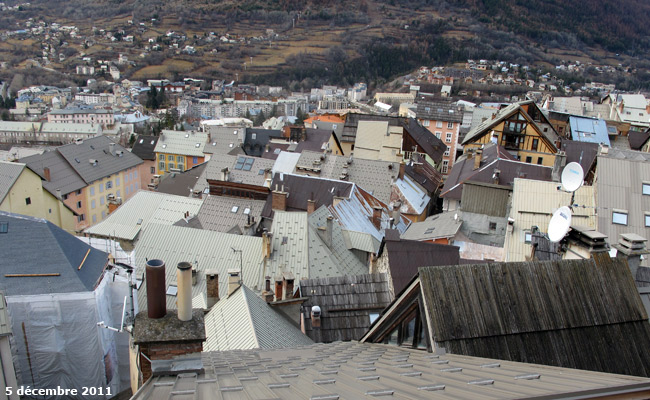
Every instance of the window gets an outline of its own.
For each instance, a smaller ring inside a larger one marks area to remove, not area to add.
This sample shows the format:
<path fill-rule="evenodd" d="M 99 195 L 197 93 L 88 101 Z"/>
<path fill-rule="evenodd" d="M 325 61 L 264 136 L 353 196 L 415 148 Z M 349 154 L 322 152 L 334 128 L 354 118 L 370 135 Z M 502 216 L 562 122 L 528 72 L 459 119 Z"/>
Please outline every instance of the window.
<path fill-rule="evenodd" d="M 164 171 L 165 169 L 165 162 L 160 162 L 159 165 L 159 169 L 160 171 Z"/>
<path fill-rule="evenodd" d="M 443 125 L 442 121 L 437 121 L 436 123 L 436 127 L 438 128 L 442 128 L 443 126 Z"/>
<path fill-rule="evenodd" d="M 525 160 L 526 163 L 532 163 L 532 158 L 531 156 L 527 156 Z"/>
<path fill-rule="evenodd" d="M 369 313 L 370 324 L 374 323 L 374 322 L 379 316 L 379 314 L 377 313 Z"/>
<path fill-rule="evenodd" d="M 444 154 L 444 156 L 449 156 L 450 154 L 450 146 L 448 146 L 447 145 L 446 150 Z"/>
<path fill-rule="evenodd" d="M 615 210 L 612 213 L 612 223 L 615 224 L 623 225 L 627 225 L 628 219 L 628 215 L 627 211 Z"/>
<path fill-rule="evenodd" d="M 118 177 L 116 177 L 115 181 L 115 185 L 118 186 L 120 185 L 120 178 Z"/>
<path fill-rule="evenodd" d="M 78 209 L 82 208 L 82 202 L 80 201 L 77 202 L 77 207 Z"/>
<path fill-rule="evenodd" d="M 542 165 L 543 163 L 543 157 L 538 157 L 537 162 L 538 165 Z"/>
<path fill-rule="evenodd" d="M 81 222 L 85 220 L 85 216 L 86 215 L 82 214 L 78 216 L 78 222 Z"/>
<path fill-rule="evenodd" d="M 68 194 L 64 194 L 62 197 L 63 200 L 67 200 L 68 198 Z M 94 194 L 94 190 L 91 190 L 92 194 Z M 92 187 L 91 189 L 93 189 Z"/>
<path fill-rule="evenodd" d="M 77 195 L 81 195 L 82 191 L 81 189 L 79 190 L 77 190 L 76 193 Z"/>
<path fill-rule="evenodd" d="M 91 186 L 90 189 L 90 195 L 93 196 L 95 195 L 95 190 L 94 186 Z"/>
<path fill-rule="evenodd" d="M 525 231 L 524 234 L 524 242 L 527 243 L 531 243 L 532 239 L 532 232 L 528 231 Z"/>
<path fill-rule="evenodd" d="M 32 198 L 29 197 L 25 198 L 25 201 L 26 205 L 30 205 L 31 203 L 31 199 Z"/>
<path fill-rule="evenodd" d="M 135 177 L 137 180 L 137 174 L 138 176 L 137 170 L 133 172 L 134 179 Z"/>
<path fill-rule="evenodd" d="M 453 134 L 448 132 L 447 134 L 446 132 L 446 142 L 451 142 L 452 140 L 452 138 Z"/>
<path fill-rule="evenodd" d="M 100 205 L 104 205 L 105 203 L 105 199 L 102 195 L 102 197 L 100 197 Z"/>
<path fill-rule="evenodd" d="M 93 224 L 97 222 L 97 217 L 96 215 L 92 215 L 92 222 Z"/>
<path fill-rule="evenodd" d="M 111 189 L 113 187 L 112 182 L 113 181 L 107 181 L 106 184 L 106 189 Z"/>
<path fill-rule="evenodd" d="M 116 197 L 120 197 L 121 195 L 121 194 L 120 190 L 117 190 L 116 193 Z"/>
<path fill-rule="evenodd" d="M 489 222 L 489 230 L 494 231 L 495 231 L 497 227 L 497 223 L 495 222 Z"/>
<path fill-rule="evenodd" d="M 198 162 L 198 157 L 193 157 L 193 164 L 197 164 Z"/>
<path fill-rule="evenodd" d="M 172 155 L 168 155 L 168 161 L 174 161 L 174 156 Z"/>
<path fill-rule="evenodd" d="M 176 159 L 177 163 L 184 163 L 184 157 L 182 156 L 177 156 Z"/>
<path fill-rule="evenodd" d="M 453 129 L 453 124 L 455 123 L 451 122 L 448 122 L 447 124 L 447 128 L 449 129 Z"/>
<path fill-rule="evenodd" d="M 174 163 L 169 163 L 168 166 L 169 169 L 175 169 L 175 167 L 176 167 Z"/>
<path fill-rule="evenodd" d="M 430 125 L 430 121 L 428 120 L 422 120 L 422 124 L 424 127 L 428 127 Z"/>
<path fill-rule="evenodd" d="M 435 134 L 438 139 L 441 139 L 441 134 L 443 133 L 439 132 L 436 132 Z"/>
<path fill-rule="evenodd" d="M 645 221 L 645 227 L 650 227 L 650 213 L 646 213 L 644 217 Z"/>
<path fill-rule="evenodd" d="M 442 173 L 444 174 L 448 172 L 448 167 L 449 161 L 447 160 L 443 160 L 442 167 Z"/>
<path fill-rule="evenodd" d="M 160 154 L 159 156 L 159 160 L 161 161 L 165 161 L 165 156 L 164 154 Z"/>
<path fill-rule="evenodd" d="M 96 202 L 94 198 L 92 201 L 91 199 L 91 209 L 95 209 L 96 207 Z"/>
<path fill-rule="evenodd" d="M 539 139 L 536 138 L 532 140 L 532 149 L 530 150 L 537 151 L 539 142 Z"/>
<path fill-rule="evenodd" d="M 8 222 L 0 222 L 0 233 L 7 233 L 8 231 Z"/>
<path fill-rule="evenodd" d="M 155 174 L 155 167 L 150 167 L 150 172 L 151 174 Z M 125 176 L 128 177 L 128 175 Z"/>
<path fill-rule="evenodd" d="M 104 190 L 104 184 L 102 183 L 100 183 L 99 187 L 99 191 L 101 194 Z"/>
<path fill-rule="evenodd" d="M 642 183 L 642 194 L 645 195 L 650 195 L 650 183 Z"/>

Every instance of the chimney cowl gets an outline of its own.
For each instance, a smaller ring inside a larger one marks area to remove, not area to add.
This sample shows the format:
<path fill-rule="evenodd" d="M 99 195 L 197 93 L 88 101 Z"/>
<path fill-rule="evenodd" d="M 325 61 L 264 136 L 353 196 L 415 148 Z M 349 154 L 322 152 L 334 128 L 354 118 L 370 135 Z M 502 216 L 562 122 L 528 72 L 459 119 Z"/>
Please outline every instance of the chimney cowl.
<path fill-rule="evenodd" d="M 165 264 L 162 260 L 157 259 L 147 260 L 146 267 L 147 299 L 147 305 L 148 317 L 152 319 L 156 319 L 164 317 L 167 314 L 166 305 Z"/>

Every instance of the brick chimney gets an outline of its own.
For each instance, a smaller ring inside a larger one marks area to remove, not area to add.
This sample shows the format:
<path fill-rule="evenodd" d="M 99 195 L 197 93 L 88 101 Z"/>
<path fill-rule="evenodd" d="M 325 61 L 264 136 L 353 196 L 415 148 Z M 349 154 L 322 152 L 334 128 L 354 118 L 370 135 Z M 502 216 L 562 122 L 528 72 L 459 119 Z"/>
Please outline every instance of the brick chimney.
<path fill-rule="evenodd" d="M 307 212 L 308 214 L 312 214 L 315 210 L 316 206 L 316 202 L 314 200 L 310 199 L 308 199 L 307 202 Z"/>
<path fill-rule="evenodd" d="M 209 309 L 213 307 L 219 300 L 219 278 L 218 271 L 214 270 L 208 270 L 205 272 L 206 284 L 206 292 L 207 308 Z"/>
<path fill-rule="evenodd" d="M 280 276 L 275 278 L 275 297 L 276 301 L 282 300 L 283 298 L 283 278 Z"/>
<path fill-rule="evenodd" d="M 276 187 L 272 194 L 272 209 L 275 210 L 286 211 L 286 206 L 287 194 L 284 190 L 284 186 L 283 185 L 279 191 L 276 183 Z"/>
<path fill-rule="evenodd" d="M 382 228 L 381 227 L 382 207 L 374 207 L 373 209 L 372 222 L 376 229 L 380 230 Z"/>
<path fill-rule="evenodd" d="M 329 215 L 326 220 L 326 222 L 325 226 L 320 226 L 318 227 L 318 231 L 319 235 L 326 245 L 331 248 L 332 244 L 333 221 L 333 216 Z"/>
<path fill-rule="evenodd" d="M 267 232 L 265 229 L 262 234 L 263 256 L 264 259 L 269 259 L 271 256 L 273 251 L 272 244 L 272 234 Z"/>
<path fill-rule="evenodd" d="M 405 165 L 404 161 L 401 161 L 399 165 L 398 178 L 399 179 L 403 179 L 404 177 L 405 169 L 406 163 Z"/>
<path fill-rule="evenodd" d="M 44 167 L 43 172 L 45 180 L 49 182 L 51 181 L 51 173 L 49 167 Z"/>
<path fill-rule="evenodd" d="M 474 167 L 473 169 L 475 170 L 480 168 L 480 164 L 482 159 L 482 149 L 477 149 L 475 152 L 474 163 Z"/>
<path fill-rule="evenodd" d="M 286 272 L 284 273 L 283 274 L 282 280 L 283 286 L 283 294 L 282 299 L 284 300 L 293 298 L 294 290 L 294 283 L 295 279 L 292 273 L 290 272 Z"/>
<path fill-rule="evenodd" d="M 271 277 L 266 275 L 265 280 L 265 289 L 262 294 L 262 298 L 268 303 L 273 302 L 274 300 L 274 293 L 271 288 Z"/>

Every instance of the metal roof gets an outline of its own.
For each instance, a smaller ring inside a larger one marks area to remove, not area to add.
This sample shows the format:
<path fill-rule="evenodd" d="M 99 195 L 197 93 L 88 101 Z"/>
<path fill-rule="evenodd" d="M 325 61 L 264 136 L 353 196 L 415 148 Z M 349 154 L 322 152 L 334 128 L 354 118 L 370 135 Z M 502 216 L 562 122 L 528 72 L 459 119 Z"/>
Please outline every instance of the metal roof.
<path fill-rule="evenodd" d="M 66 160 L 69 165 L 77 172 L 87 184 L 122 171 L 136 166 L 143 163 L 142 159 L 133 154 L 120 145 L 115 143 L 109 138 L 105 136 L 97 136 L 97 137 L 86 139 L 82 142 L 61 146 L 56 149 Z M 110 144 L 114 144 L 115 156 L 110 152 Z M 90 162 L 90 160 L 96 160 L 96 163 Z"/>
<path fill-rule="evenodd" d="M 145 269 L 146 259 L 160 259 L 166 263 L 166 287 L 176 284 L 176 270 L 179 262 L 190 262 L 197 270 L 197 284 L 192 287 L 192 298 L 206 295 L 205 270 L 218 270 L 219 280 L 220 297 L 225 297 L 227 293 L 227 270 L 240 268 L 240 254 L 243 267 L 243 283 L 254 290 L 262 290 L 264 282 L 264 275 L 262 261 L 262 238 L 249 236 L 236 235 L 184 227 L 155 224 L 150 224 L 141 235 L 135 246 L 137 273 L 139 278 L 143 276 Z M 138 302 L 141 309 L 147 309 L 146 296 L 146 282 L 144 282 L 138 291 Z M 167 295 L 167 309 L 176 309 L 176 297 Z M 241 253 L 232 250 L 241 250 Z"/>
<path fill-rule="evenodd" d="M 253 349 L 272 349 L 308 345 L 314 342 L 254 292 L 245 286 L 241 286 L 229 296 L 218 301 L 205 316 L 206 341 L 203 346 L 203 351 L 223 351 Z"/>
<path fill-rule="evenodd" d="M 152 377 L 134 396 L 133 400 L 158 399 L 182 399 L 213 400 L 225 398 L 250 400 L 280 398 L 288 400 L 303 399 L 324 400 L 373 398 L 381 395 L 399 399 L 499 399 L 532 398 L 575 399 L 581 396 L 617 394 L 637 391 L 640 397 L 650 388 L 650 379 L 610 374 L 450 354 L 438 355 L 416 350 L 387 345 L 352 342 L 336 342 L 329 344 L 315 344 L 311 346 L 272 350 L 247 350 L 227 352 L 203 352 L 204 371 L 200 373 L 173 374 Z"/>
<path fill-rule="evenodd" d="M 268 261 L 267 268 L 267 274 L 274 278 L 280 276 L 285 272 L 292 272 L 297 283 L 303 278 L 308 278 L 310 274 L 309 249 L 308 216 L 306 212 L 288 212 L 275 210 L 271 231 L 272 236 L 272 253 Z"/>
<path fill-rule="evenodd" d="M 179 155 L 199 157 L 204 157 L 203 149 L 208 139 L 208 133 L 197 131 L 181 131 L 163 130 L 160 135 L 154 151 L 156 153 L 172 154 Z"/>
<path fill-rule="evenodd" d="M 138 135 L 131 151 L 135 155 L 144 160 L 156 160 L 156 156 L 154 150 L 159 137 L 157 136 Z"/>
<path fill-rule="evenodd" d="M 20 161 L 26 163 L 27 167 L 37 174 L 43 179 L 42 184 L 50 193 L 56 194 L 56 190 L 61 190 L 61 194 L 64 195 L 84 188 L 87 184 L 83 179 L 58 151 L 54 149 L 39 154 L 26 157 Z M 50 172 L 50 181 L 45 180 L 44 168 L 49 168 Z"/>
<path fill-rule="evenodd" d="M 645 222 L 647 216 L 650 212 L 650 196 L 643 193 L 643 186 L 650 184 L 650 163 L 646 159 L 650 160 L 650 154 L 630 151 L 624 153 L 629 159 L 618 159 L 616 154 L 623 155 L 621 151 L 613 153 L 611 148 L 608 156 L 597 156 L 597 174 L 594 182 L 598 208 L 597 224 L 596 229 L 600 232 L 608 236 L 610 243 L 616 243 L 619 239 L 620 235 L 624 233 L 635 233 L 646 238 L 650 238 L 650 229 Z M 627 225 L 613 224 L 612 219 L 614 210 L 619 210 L 627 213 Z"/>
<path fill-rule="evenodd" d="M 450 212 L 445 212 L 427 217 L 423 222 L 413 222 L 401 236 L 402 239 L 423 241 L 426 240 L 434 240 L 440 238 L 453 238 L 461 227 L 462 223 L 461 219 L 457 218 L 459 213 L 454 211 Z"/>
<path fill-rule="evenodd" d="M 15 182 L 17 181 L 22 172 L 26 164 L 0 161 L 0 203 L 2 203 L 7 195 L 8 195 Z"/>
<path fill-rule="evenodd" d="M 438 101 L 433 102 L 431 101 L 417 101 L 417 118 L 419 119 L 449 122 L 462 122 L 463 118 L 463 107 L 459 106 L 452 102 Z"/>
<path fill-rule="evenodd" d="M 0 211 L 0 222 L 6 223 L 7 232 L 0 235 L 0 290 L 4 290 L 6 296 L 49 294 L 93 291 L 108 261 L 108 254 L 95 249 L 48 221 L 41 219 Z M 53 275 L 9 277 L 8 274 L 51 274 Z"/>
<path fill-rule="evenodd" d="M 206 125 L 206 131 L 208 132 L 206 145 L 202 148 L 205 154 L 212 154 L 221 155 L 226 154 L 235 148 L 239 147 L 244 141 L 246 128 L 242 127 L 228 127 L 212 125 Z"/>
<path fill-rule="evenodd" d="M 403 179 L 399 179 L 395 180 L 394 185 L 395 190 L 391 196 L 391 203 L 398 200 L 402 202 L 401 211 L 403 213 L 419 215 L 425 211 L 431 199 L 424 190 L 423 190 L 409 177 L 405 175 Z"/>
<path fill-rule="evenodd" d="M 506 243 L 507 261 L 523 261 L 531 255 L 532 248 L 530 243 L 525 242 L 525 231 L 531 232 L 531 226 L 537 226 L 540 232 L 547 233 L 548 225 L 555 210 L 562 206 L 568 206 L 571 202 L 572 194 L 558 189 L 559 182 L 545 182 L 527 179 L 514 179 L 510 218 L 514 218 L 513 231 Z M 574 204 L 580 205 L 573 209 L 572 224 L 596 228 L 596 219 L 594 191 L 594 186 L 583 186 L 575 192 Z"/>
<path fill-rule="evenodd" d="M 266 201 L 264 200 L 254 200 L 246 198 L 223 196 L 208 196 L 204 201 L 197 215 L 197 218 L 202 228 L 208 230 L 222 232 L 228 232 L 235 228 L 244 233 L 250 216 L 252 222 L 256 225 L 261 219 L 261 213 Z"/>
<path fill-rule="evenodd" d="M 99 223 L 88 228 L 83 232 L 87 235 L 113 238 L 134 241 L 140 231 L 144 231 L 149 223 L 171 225 L 184 218 L 184 213 L 189 212 L 191 216 L 196 216 L 204 200 L 155 192 L 140 190 L 132 197 Z"/>
<path fill-rule="evenodd" d="M 605 120 L 601 119 L 589 118 L 573 116 L 569 116 L 569 120 L 573 141 L 593 142 L 591 143 L 606 144 L 609 148 L 610 142 L 606 125 Z"/>
<path fill-rule="evenodd" d="M 99 134 L 101 130 L 101 124 L 74 123 L 55 123 L 43 122 L 41 129 L 41 133 L 65 133 L 88 134 Z"/>
<path fill-rule="evenodd" d="M 40 122 L 29 122 L 7 121 L 0 121 L 0 132 L 39 132 L 41 124 Z"/>
<path fill-rule="evenodd" d="M 181 172 L 172 172 L 164 174 L 161 178 L 156 189 L 157 192 L 183 196 L 187 196 L 196 189 L 195 187 L 207 166 L 207 162 L 204 162 Z"/>
<path fill-rule="evenodd" d="M 228 167 L 229 175 L 229 182 L 235 182 L 258 186 L 264 186 L 265 182 L 265 170 L 270 169 L 274 166 L 275 160 L 268 159 L 243 155 L 236 156 L 234 155 L 218 154 L 220 155 L 213 155 L 207 163 L 205 169 L 197 181 L 194 187 L 194 191 L 202 191 L 209 186 L 207 181 L 208 179 L 222 181 L 222 170 Z"/>

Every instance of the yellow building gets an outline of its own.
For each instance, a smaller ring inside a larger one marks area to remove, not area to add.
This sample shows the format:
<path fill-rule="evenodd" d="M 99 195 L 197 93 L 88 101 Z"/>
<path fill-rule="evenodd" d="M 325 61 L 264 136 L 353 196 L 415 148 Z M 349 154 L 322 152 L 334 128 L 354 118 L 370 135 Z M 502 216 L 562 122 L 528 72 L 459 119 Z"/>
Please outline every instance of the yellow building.
<path fill-rule="evenodd" d="M 53 194 L 43 187 L 41 177 L 26 167 L 26 164 L 6 162 L 0 162 L 0 211 L 3 211 L 45 219 L 70 233 L 74 232 L 76 219 L 75 213 Z"/>
<path fill-rule="evenodd" d="M 505 148 L 523 162 L 549 166 L 554 166 L 555 156 L 558 150 L 556 146 L 557 134 L 549 121 L 533 101 L 524 101 L 515 103 L 503 108 L 491 119 L 486 120 L 468 133 L 462 143 L 464 147 L 464 153 L 474 150 L 490 142 L 496 143 Z"/>
<path fill-rule="evenodd" d="M 205 161 L 204 146 L 207 142 L 208 136 L 207 132 L 189 131 L 179 131 L 163 130 L 156 144 L 154 151 L 156 155 L 157 165 L 156 170 L 158 175 L 162 175 L 167 172 L 184 171 L 204 162 Z"/>

